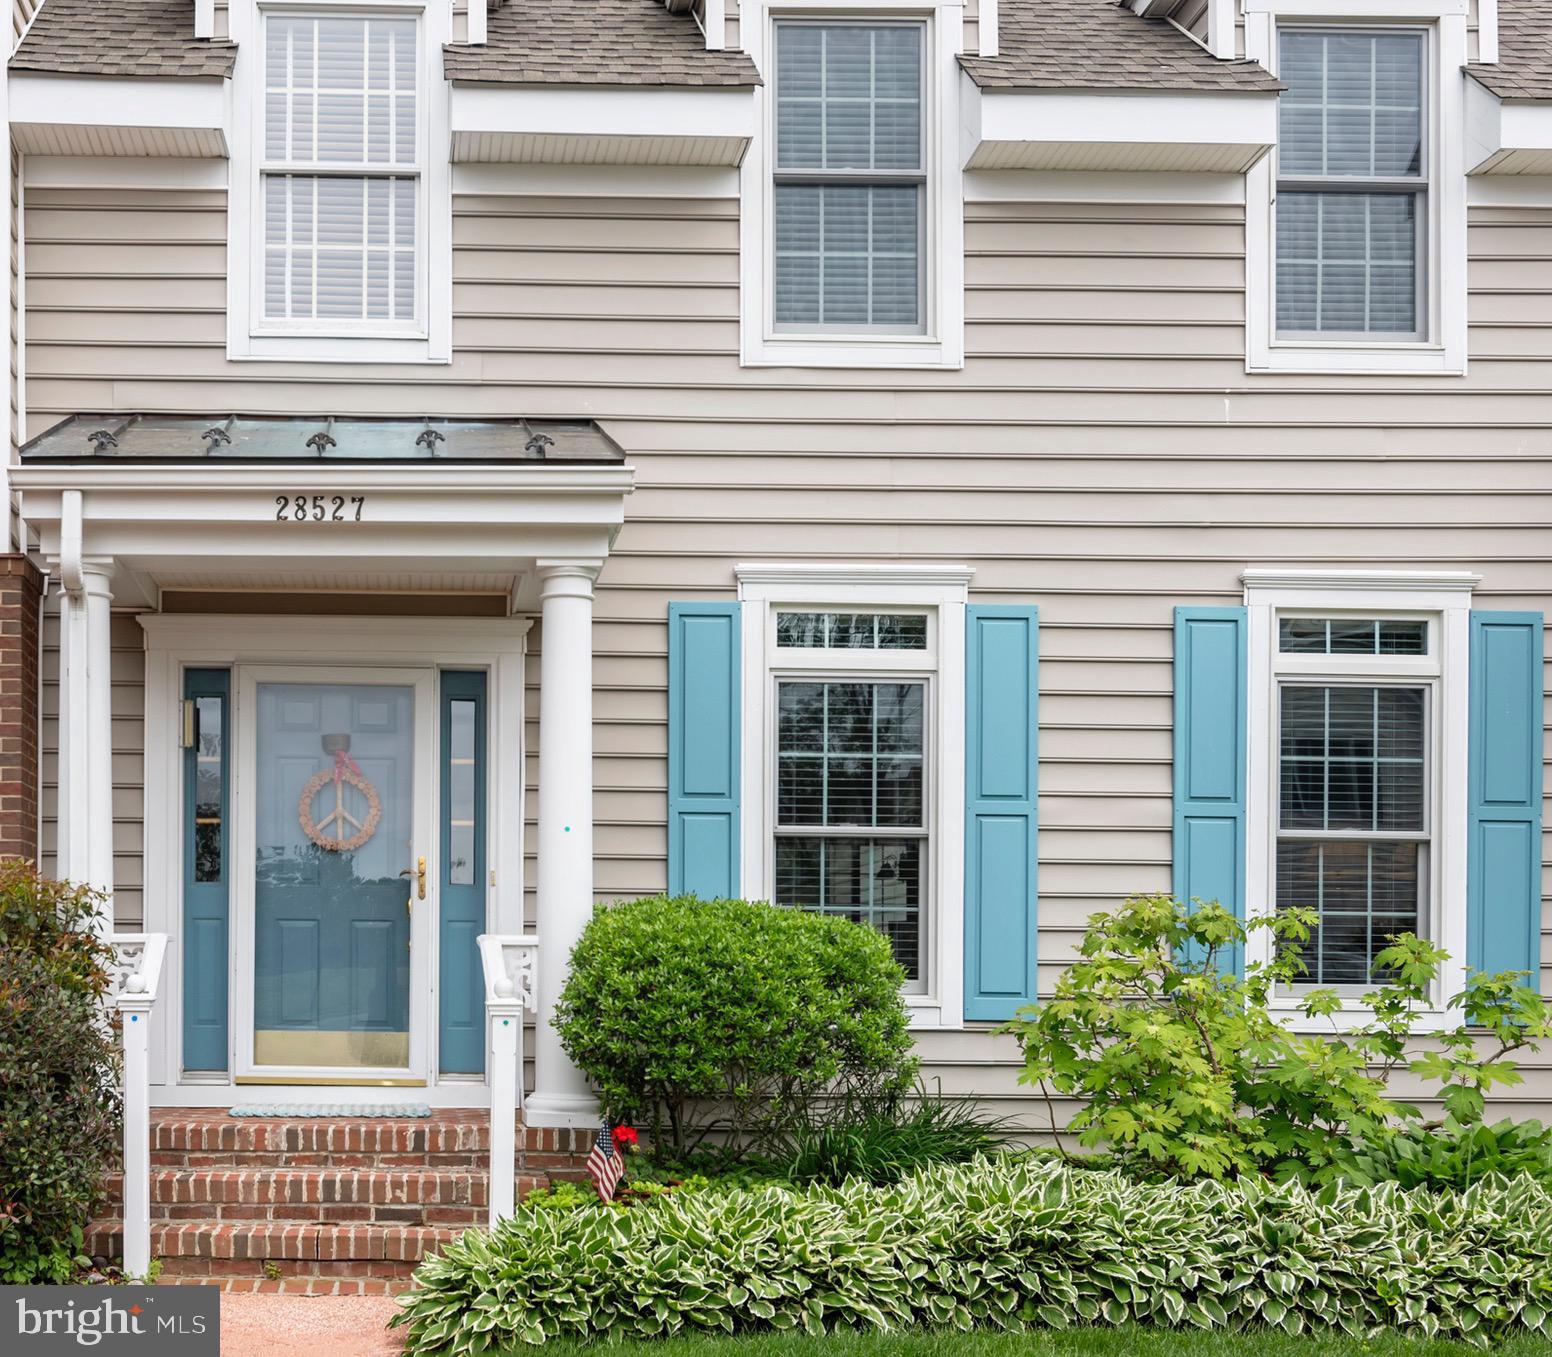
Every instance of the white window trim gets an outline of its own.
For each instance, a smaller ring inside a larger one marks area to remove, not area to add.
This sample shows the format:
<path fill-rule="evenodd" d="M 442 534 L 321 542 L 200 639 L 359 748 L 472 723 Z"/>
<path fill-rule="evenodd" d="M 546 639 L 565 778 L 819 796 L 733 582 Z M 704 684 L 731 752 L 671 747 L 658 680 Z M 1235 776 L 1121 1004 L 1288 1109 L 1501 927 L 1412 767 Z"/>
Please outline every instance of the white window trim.
<path fill-rule="evenodd" d="M 1420 1030 L 1439 1030 L 1459 1023 L 1459 1013 L 1446 1009 L 1447 1000 L 1464 989 L 1466 973 L 1467 828 L 1468 824 L 1469 622 L 1472 593 L 1481 577 L 1467 572 L 1343 571 L 1284 570 L 1255 567 L 1241 574 L 1248 617 L 1248 753 L 1246 812 L 1247 919 L 1275 913 L 1277 774 L 1276 740 L 1277 616 L 1280 610 L 1312 610 L 1331 615 L 1429 617 L 1437 651 L 1424 662 L 1398 661 L 1393 675 L 1438 683 L 1438 698 L 1431 716 L 1430 794 L 1432 801 L 1429 900 L 1432 938 L 1449 953 L 1432 1008 L 1420 1016 Z M 1332 1020 L 1310 1021 L 1297 1012 L 1297 997 L 1274 997 L 1271 1007 L 1297 1030 L 1327 1031 L 1361 1025 L 1368 1015 L 1359 1003 L 1347 1006 Z M 1273 942 L 1267 929 L 1250 934 L 1246 962 L 1270 962 Z M 1334 657 L 1328 665 L 1331 674 L 1354 671 L 1351 663 Z"/>
<path fill-rule="evenodd" d="M 228 197 L 227 358 L 233 360 L 369 363 L 450 363 L 452 275 L 450 158 L 444 152 L 450 141 L 450 86 L 442 75 L 441 53 L 451 36 L 450 6 L 409 0 L 233 0 L 229 20 L 238 51 L 232 79 L 232 158 Z M 418 228 L 422 254 L 418 271 L 419 305 L 426 327 L 419 334 L 337 335 L 304 332 L 266 333 L 254 299 L 264 260 L 259 178 L 263 61 L 261 18 L 263 12 L 305 14 L 326 12 L 415 17 L 419 20 L 421 104 L 417 114 L 424 148 L 421 158 Z"/>
<path fill-rule="evenodd" d="M 848 607 L 929 609 L 936 613 L 936 667 L 926 675 L 933 689 L 933 712 L 928 721 L 928 862 L 924 992 L 904 994 L 913 1030 L 956 1030 L 963 1027 L 964 781 L 965 613 L 972 568 L 953 566 L 740 563 L 736 568 L 742 611 L 742 781 L 741 895 L 751 899 L 771 899 L 774 887 L 774 751 L 771 671 L 775 664 L 772 617 L 775 608 L 837 611 Z"/>
<path fill-rule="evenodd" d="M 741 361 L 743 366 L 961 369 L 964 359 L 964 274 L 962 166 L 959 153 L 960 81 L 958 57 L 963 47 L 962 3 L 953 0 L 744 0 L 739 16 L 745 49 L 765 78 L 755 97 L 754 135 L 741 167 L 740 271 Z M 775 332 L 770 298 L 773 194 L 770 145 L 774 123 L 774 25 L 777 18 L 926 19 L 926 130 L 927 160 L 924 305 L 927 331 L 920 335 L 882 336 L 876 334 L 803 336 Z"/>
<path fill-rule="evenodd" d="M 1278 18 L 1311 24 L 1352 22 L 1372 27 L 1392 23 L 1427 24 L 1430 28 L 1428 144 L 1432 147 L 1428 184 L 1423 287 L 1428 338 L 1424 341 L 1365 342 L 1277 339 L 1275 329 L 1275 270 L 1274 266 L 1275 156 L 1266 156 L 1247 173 L 1247 365 L 1249 373 L 1465 375 L 1467 364 L 1466 227 L 1466 185 L 1464 155 L 1464 66 L 1467 52 L 1466 0 L 1246 0 L 1246 56 L 1276 72 Z"/>

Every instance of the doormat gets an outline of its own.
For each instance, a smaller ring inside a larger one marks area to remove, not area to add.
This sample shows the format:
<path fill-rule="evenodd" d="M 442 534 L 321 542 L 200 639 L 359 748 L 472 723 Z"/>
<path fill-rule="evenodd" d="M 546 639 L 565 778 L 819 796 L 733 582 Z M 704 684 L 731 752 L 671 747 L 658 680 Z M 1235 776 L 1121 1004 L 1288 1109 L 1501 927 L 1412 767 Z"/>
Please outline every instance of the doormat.
<path fill-rule="evenodd" d="M 431 1106 L 423 1104 L 257 1104 L 230 1107 L 229 1116 L 248 1118 L 291 1118 L 308 1119 L 331 1118 L 372 1118 L 391 1119 L 430 1118 Z"/>

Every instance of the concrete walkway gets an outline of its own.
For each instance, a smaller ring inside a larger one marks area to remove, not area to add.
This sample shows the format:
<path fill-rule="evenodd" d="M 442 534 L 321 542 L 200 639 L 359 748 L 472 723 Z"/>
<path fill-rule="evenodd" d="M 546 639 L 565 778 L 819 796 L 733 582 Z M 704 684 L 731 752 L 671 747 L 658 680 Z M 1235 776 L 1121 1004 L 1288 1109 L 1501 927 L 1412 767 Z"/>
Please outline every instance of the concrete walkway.
<path fill-rule="evenodd" d="M 315 1296 L 224 1293 L 221 1298 L 221 1357 L 396 1357 L 402 1350 L 402 1331 L 385 1329 L 398 1307 L 391 1296 Z"/>

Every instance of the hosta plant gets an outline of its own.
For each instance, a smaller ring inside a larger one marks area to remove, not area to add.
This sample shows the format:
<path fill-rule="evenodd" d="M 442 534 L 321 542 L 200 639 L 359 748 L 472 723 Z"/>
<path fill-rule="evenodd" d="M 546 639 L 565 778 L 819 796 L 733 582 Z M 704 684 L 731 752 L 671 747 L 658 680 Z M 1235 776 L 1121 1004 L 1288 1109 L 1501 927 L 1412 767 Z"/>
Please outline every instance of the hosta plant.
<path fill-rule="evenodd" d="M 1115 1161 L 1133 1172 L 1198 1179 L 1261 1173 L 1321 1182 L 1352 1173 L 1354 1145 L 1380 1145 L 1419 1116 L 1416 1108 L 1389 1097 L 1388 1079 L 1399 1069 L 1436 1088 L 1455 1126 L 1479 1123 L 1489 1089 L 1521 1081 L 1513 1056 L 1552 1037 L 1552 1006 L 1524 985 L 1524 973 L 1474 974 L 1452 1004 L 1463 1020 L 1424 1040 L 1415 1033 L 1448 954 L 1411 934 L 1397 937 L 1375 957 L 1382 982 L 1362 997 L 1365 1018 L 1355 1027 L 1326 1034 L 1291 1032 L 1270 1001 L 1304 979 L 1300 950 L 1314 921 L 1307 911 L 1287 910 L 1245 925 L 1216 903 L 1184 905 L 1167 896 L 1146 896 L 1091 918 L 1077 962 L 1064 974 L 1050 1000 L 1023 1012 L 1011 1025 L 1025 1052 L 1024 1080 L 1043 1091 L 1057 1133 L 1056 1097 L 1079 1101 L 1066 1129 L 1085 1147 L 1107 1149 Z M 1306 1020 L 1334 1020 L 1343 1003 L 1333 990 L 1301 988 L 1299 1006 Z M 1271 959 L 1235 969 L 1251 929 L 1272 933 Z"/>
<path fill-rule="evenodd" d="M 1264 1329 L 1364 1336 L 1386 1331 L 1467 1341 L 1485 1349 L 1518 1333 L 1552 1334 L 1552 1194 L 1530 1179 L 1492 1179 L 1460 1194 L 1266 1182 L 1151 1183 L 1028 1157 L 1003 1156 L 929 1169 L 895 1184 L 666 1194 L 636 1210 L 520 1213 L 490 1234 L 472 1230 L 421 1266 L 395 1323 L 406 1327 L 410 1354 L 500 1352 L 553 1339 L 643 1339 L 698 1332 L 881 1330 L 1140 1324 L 1209 1330 Z"/>

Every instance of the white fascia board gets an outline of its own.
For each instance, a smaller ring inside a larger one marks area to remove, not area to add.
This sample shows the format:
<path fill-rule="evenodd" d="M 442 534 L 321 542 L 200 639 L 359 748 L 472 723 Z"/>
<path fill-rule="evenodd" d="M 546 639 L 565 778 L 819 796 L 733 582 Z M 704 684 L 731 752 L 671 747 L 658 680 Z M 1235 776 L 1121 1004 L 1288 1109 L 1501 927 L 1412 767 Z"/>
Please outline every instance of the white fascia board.
<path fill-rule="evenodd" d="M 1469 76 L 1466 80 L 1466 170 L 1469 175 L 1536 175 L 1552 173 L 1552 102 L 1505 101 Z"/>
<path fill-rule="evenodd" d="M 229 154 L 231 118 L 230 81 L 220 78 L 153 79 L 59 75 L 22 71 L 9 74 L 9 117 L 12 125 L 52 129 L 65 141 L 73 134 L 147 132 L 176 134 L 201 141 L 219 155 Z"/>
<path fill-rule="evenodd" d="M 1169 169 L 1224 169 L 1226 157 L 1240 171 L 1256 163 L 1275 146 L 1277 131 L 1277 95 L 1206 93 L 1135 94 L 983 89 L 970 85 L 964 95 L 964 155 L 966 168 L 1011 168 L 1008 156 L 1022 146 L 1030 149 L 1035 169 L 1039 147 L 1061 148 L 1062 169 L 1144 169 L 1165 167 L 1155 163 L 1161 155 L 1169 156 Z M 1135 148 L 1137 164 L 1125 164 L 1129 148 Z"/>
<path fill-rule="evenodd" d="M 733 140 L 745 146 L 754 133 L 755 106 L 752 88 L 687 89 L 547 88 L 454 84 L 451 94 L 451 127 L 455 149 L 461 137 L 556 138 L 633 140 L 650 160 L 654 144 Z"/>

